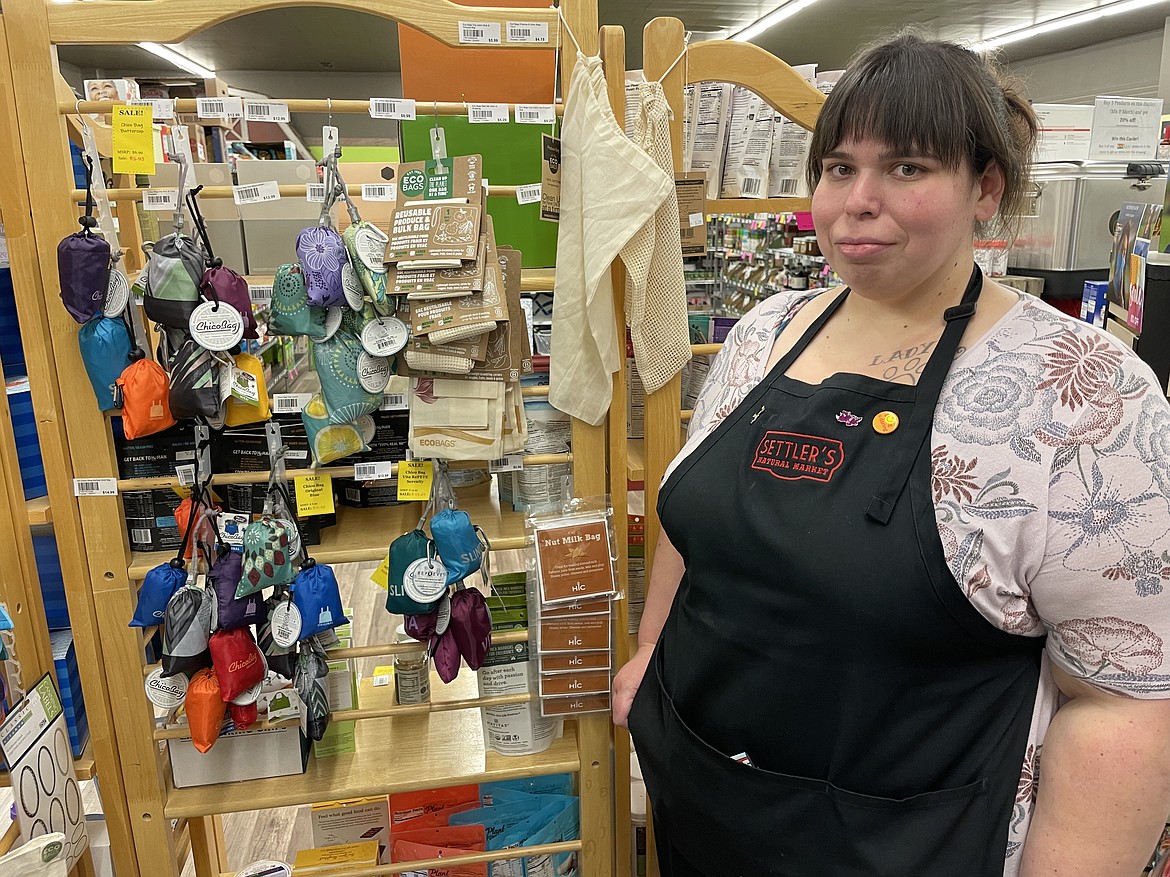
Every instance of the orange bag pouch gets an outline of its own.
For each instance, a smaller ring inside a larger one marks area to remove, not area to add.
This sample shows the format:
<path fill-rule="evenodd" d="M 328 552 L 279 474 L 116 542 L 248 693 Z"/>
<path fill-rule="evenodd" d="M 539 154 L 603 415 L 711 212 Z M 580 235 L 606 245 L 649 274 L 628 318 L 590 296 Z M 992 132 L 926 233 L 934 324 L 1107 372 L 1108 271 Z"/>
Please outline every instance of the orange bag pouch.
<path fill-rule="evenodd" d="M 120 403 L 124 434 L 127 439 L 135 439 L 162 431 L 176 424 L 169 407 L 170 382 L 165 370 L 151 359 L 140 359 L 126 368 L 116 382 L 115 404 Z"/>
<path fill-rule="evenodd" d="M 215 672 L 210 668 L 204 668 L 196 673 L 189 684 L 185 702 L 187 718 L 193 744 L 200 753 L 207 753 L 218 739 L 223 724 L 226 708 Z"/>

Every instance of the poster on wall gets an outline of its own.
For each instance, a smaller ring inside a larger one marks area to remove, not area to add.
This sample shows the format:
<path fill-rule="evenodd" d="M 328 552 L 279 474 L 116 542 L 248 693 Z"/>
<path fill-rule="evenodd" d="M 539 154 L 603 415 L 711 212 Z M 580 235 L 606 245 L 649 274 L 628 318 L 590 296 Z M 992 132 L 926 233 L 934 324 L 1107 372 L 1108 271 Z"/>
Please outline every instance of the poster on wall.
<path fill-rule="evenodd" d="M 1079 162 L 1088 160 L 1094 113 L 1094 105 L 1032 104 L 1039 126 L 1035 156 L 1035 162 Z"/>
<path fill-rule="evenodd" d="M 1163 101 L 1159 99 L 1127 98 L 1102 96 L 1095 99 L 1090 146 L 1088 158 L 1092 160 L 1119 161 L 1145 161 L 1154 159 L 1161 136 L 1161 118 Z"/>

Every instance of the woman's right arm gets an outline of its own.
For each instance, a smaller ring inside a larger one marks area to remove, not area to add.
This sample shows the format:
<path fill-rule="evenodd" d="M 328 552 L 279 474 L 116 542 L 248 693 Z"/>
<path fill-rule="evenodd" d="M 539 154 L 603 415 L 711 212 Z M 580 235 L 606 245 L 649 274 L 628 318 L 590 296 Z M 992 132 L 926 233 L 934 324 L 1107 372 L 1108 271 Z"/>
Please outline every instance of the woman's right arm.
<path fill-rule="evenodd" d="M 615 677 L 613 687 L 613 717 L 616 724 L 626 728 L 630 707 L 640 685 L 657 641 L 668 616 L 684 570 L 683 560 L 663 530 L 656 544 L 653 564 L 648 583 L 644 609 L 638 633 L 638 650 Z"/>

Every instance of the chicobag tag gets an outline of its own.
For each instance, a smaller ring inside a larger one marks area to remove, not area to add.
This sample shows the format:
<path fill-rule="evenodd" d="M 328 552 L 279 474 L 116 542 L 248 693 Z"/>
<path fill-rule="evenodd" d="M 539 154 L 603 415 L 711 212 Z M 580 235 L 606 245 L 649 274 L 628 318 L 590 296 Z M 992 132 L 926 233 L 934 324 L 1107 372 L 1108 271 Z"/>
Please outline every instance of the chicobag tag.
<path fill-rule="evenodd" d="M 308 557 L 303 564 L 292 585 L 292 599 L 302 618 L 301 639 L 307 638 L 347 623 L 349 619 L 344 616 L 338 584 L 332 568 Z"/>
<path fill-rule="evenodd" d="M 115 409 L 113 388 L 120 375 L 132 363 L 131 354 L 134 348 L 127 325 L 121 317 L 115 318 L 97 315 L 84 324 L 78 332 L 78 340 L 81 356 L 100 410 L 107 411 Z"/>
<path fill-rule="evenodd" d="M 61 299 L 66 309 L 77 322 L 83 324 L 102 313 L 109 285 L 112 263 L 111 245 L 94 230 L 99 222 L 93 214 L 95 204 L 92 193 L 93 160 L 86 154 L 84 158 L 86 169 L 86 214 L 79 219 L 81 230 L 63 239 L 58 246 L 57 252 Z"/>

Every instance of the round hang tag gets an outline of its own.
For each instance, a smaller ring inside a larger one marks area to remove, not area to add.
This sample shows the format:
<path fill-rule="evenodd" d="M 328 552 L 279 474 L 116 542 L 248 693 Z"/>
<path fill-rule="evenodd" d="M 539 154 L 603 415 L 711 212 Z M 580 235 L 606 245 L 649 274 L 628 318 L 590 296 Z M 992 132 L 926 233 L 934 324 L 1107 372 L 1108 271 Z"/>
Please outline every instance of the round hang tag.
<path fill-rule="evenodd" d="M 447 570 L 439 558 L 420 558 L 409 565 L 404 573 L 403 582 L 406 595 L 417 602 L 425 604 L 434 602 L 446 593 Z"/>
<path fill-rule="evenodd" d="M 379 317 L 367 323 L 361 331 L 361 342 L 364 349 L 372 356 L 379 356 L 384 357 L 394 355 L 404 348 L 409 337 L 409 331 L 405 323 L 396 317 Z"/>
<path fill-rule="evenodd" d="M 363 308 L 364 290 L 360 278 L 351 263 L 347 260 L 342 269 L 342 278 L 343 292 L 347 303 L 352 310 L 359 311 Z"/>
<path fill-rule="evenodd" d="M 239 344 L 244 332 L 244 324 L 240 312 L 226 302 L 205 301 L 195 308 L 189 320 L 190 333 L 198 345 L 207 350 L 215 352 L 227 351 Z"/>
<path fill-rule="evenodd" d="M 435 635 L 442 635 L 447 629 L 450 623 L 452 608 L 449 593 L 444 593 L 438 604 L 435 626 Z"/>
<path fill-rule="evenodd" d="M 103 312 L 106 317 L 115 318 L 122 314 L 129 301 L 130 287 L 127 277 L 117 268 L 111 270 L 109 283 L 106 297 L 103 307 Z"/>
<path fill-rule="evenodd" d="M 359 354 L 358 361 L 358 373 L 359 381 L 363 389 L 370 393 L 378 394 L 383 392 L 388 384 L 391 373 L 391 367 L 389 359 L 382 357 L 375 357 L 364 351 Z"/>
<path fill-rule="evenodd" d="M 238 706 L 247 706 L 256 702 L 260 695 L 263 685 L 263 680 L 235 698 L 231 703 Z"/>
<path fill-rule="evenodd" d="M 325 323 L 325 330 L 323 336 L 311 339 L 317 342 L 322 342 L 330 339 L 334 336 L 341 325 L 344 314 L 344 309 L 340 307 L 332 307 L 327 309 Z"/>
<path fill-rule="evenodd" d="M 355 248 L 361 261 L 369 270 L 379 273 L 385 273 L 385 263 L 386 247 L 389 241 L 388 236 L 375 226 L 364 226 L 357 231 L 354 240 Z"/>
<path fill-rule="evenodd" d="M 251 863 L 236 874 L 236 877 L 290 877 L 292 871 L 288 864 L 272 860 L 264 860 Z"/>
<path fill-rule="evenodd" d="M 302 620 L 300 610 L 287 599 L 274 609 L 271 619 L 271 632 L 274 643 L 283 648 L 291 647 L 299 640 L 302 629 Z"/>
<path fill-rule="evenodd" d="M 150 702 L 161 709 L 168 710 L 176 709 L 183 704 L 187 692 L 189 681 L 187 675 L 180 673 L 166 677 L 162 675 L 163 671 L 161 667 L 152 671 L 147 677 L 144 684 L 146 695 Z"/>

